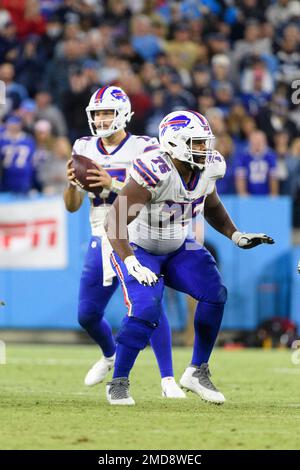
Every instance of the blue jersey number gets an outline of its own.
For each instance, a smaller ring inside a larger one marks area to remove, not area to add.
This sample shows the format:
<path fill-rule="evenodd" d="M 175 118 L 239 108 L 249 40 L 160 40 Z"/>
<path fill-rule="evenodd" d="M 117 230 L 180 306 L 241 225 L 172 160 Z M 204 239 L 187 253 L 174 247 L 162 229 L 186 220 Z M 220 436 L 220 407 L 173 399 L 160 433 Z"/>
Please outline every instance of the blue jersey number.
<path fill-rule="evenodd" d="M 107 168 L 109 169 L 105 169 L 106 172 L 110 174 L 111 177 L 116 179 L 121 182 L 125 182 L 126 176 L 126 169 L 122 168 L 115 168 L 117 169 Z M 108 204 L 112 204 L 116 198 L 117 194 L 111 191 L 107 198 L 102 198 L 98 196 L 93 199 L 93 206 L 96 207 L 100 206 L 104 203 Z"/>

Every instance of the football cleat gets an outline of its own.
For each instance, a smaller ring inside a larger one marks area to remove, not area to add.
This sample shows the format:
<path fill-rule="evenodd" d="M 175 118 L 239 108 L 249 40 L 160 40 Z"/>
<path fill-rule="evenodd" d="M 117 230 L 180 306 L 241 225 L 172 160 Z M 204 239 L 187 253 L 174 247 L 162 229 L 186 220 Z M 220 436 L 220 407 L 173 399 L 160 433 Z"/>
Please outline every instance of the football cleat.
<path fill-rule="evenodd" d="M 161 381 L 162 393 L 162 397 L 167 398 L 171 398 L 175 399 L 182 398 L 186 398 L 186 396 L 182 389 L 178 386 L 174 378 L 175 377 L 164 377 Z"/>
<path fill-rule="evenodd" d="M 112 357 L 108 358 L 107 359 L 104 355 L 98 362 L 96 362 L 88 372 L 85 378 L 84 382 L 86 386 L 90 386 L 90 387 L 102 382 L 108 373 L 113 367 L 115 362 L 115 353 Z"/>
<path fill-rule="evenodd" d="M 187 367 L 180 380 L 180 384 L 183 389 L 187 391 L 191 391 L 199 395 L 202 400 L 213 403 L 218 404 L 222 404 L 225 402 L 225 398 L 223 394 L 214 386 L 210 379 L 211 373 L 210 375 L 209 367 L 207 363 L 203 363 L 200 367 L 191 365 L 192 366 Z"/>
<path fill-rule="evenodd" d="M 135 405 L 135 402 L 129 393 L 129 381 L 126 377 L 124 378 L 116 378 L 114 379 L 106 385 L 106 395 L 108 402 L 112 405 L 126 405 L 128 406 Z"/>

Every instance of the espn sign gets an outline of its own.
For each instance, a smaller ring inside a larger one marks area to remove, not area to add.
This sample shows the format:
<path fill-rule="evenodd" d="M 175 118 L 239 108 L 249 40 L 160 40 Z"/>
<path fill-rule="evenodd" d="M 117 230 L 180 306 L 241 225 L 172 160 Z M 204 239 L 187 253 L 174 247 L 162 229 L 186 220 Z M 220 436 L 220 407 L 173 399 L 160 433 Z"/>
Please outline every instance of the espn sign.
<path fill-rule="evenodd" d="M 54 268 L 65 268 L 67 263 L 66 248 L 66 226 L 64 205 L 60 198 L 51 198 L 47 199 L 8 203 L 4 203 L 0 204 L 0 268 L 43 269 Z"/>

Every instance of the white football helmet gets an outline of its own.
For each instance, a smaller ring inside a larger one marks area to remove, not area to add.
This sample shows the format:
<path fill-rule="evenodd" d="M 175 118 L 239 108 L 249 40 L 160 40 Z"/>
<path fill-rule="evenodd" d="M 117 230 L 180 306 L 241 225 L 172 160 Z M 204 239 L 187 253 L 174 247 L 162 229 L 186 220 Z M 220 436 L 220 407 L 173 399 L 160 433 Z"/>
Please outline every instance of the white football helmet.
<path fill-rule="evenodd" d="M 126 93 L 121 88 L 114 86 L 104 86 L 96 91 L 92 96 L 86 110 L 89 125 L 92 135 L 102 137 L 107 137 L 113 134 L 119 130 L 124 129 L 134 113 L 131 112 L 131 103 Z M 101 121 L 101 127 L 96 128 L 94 120 L 94 112 L 100 110 L 114 110 L 114 116 L 111 125 L 105 130 L 103 126 L 106 120 Z"/>
<path fill-rule="evenodd" d="M 195 160 L 200 157 L 209 158 L 213 151 L 214 136 L 207 120 L 203 115 L 195 111 L 179 111 L 170 113 L 164 117 L 159 126 L 159 139 L 162 149 L 166 152 L 173 158 L 187 162 L 193 167 L 198 167 L 201 171 L 205 168 L 205 163 L 200 163 Z M 206 149 L 202 151 L 193 149 L 193 143 L 200 141 L 205 143 Z"/>

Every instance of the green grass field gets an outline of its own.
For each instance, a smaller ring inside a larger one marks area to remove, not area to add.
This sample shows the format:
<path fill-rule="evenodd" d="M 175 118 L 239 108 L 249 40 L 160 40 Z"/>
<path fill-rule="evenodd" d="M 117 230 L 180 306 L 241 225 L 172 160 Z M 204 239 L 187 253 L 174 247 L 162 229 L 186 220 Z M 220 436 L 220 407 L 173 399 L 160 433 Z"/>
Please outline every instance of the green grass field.
<path fill-rule="evenodd" d="M 153 449 L 161 450 L 170 449 L 300 449 L 300 367 L 292 364 L 290 351 L 268 351 L 254 350 L 230 351 L 216 350 L 211 361 L 214 382 L 225 394 L 227 401 L 225 405 L 219 406 L 205 403 L 193 394 L 188 394 L 187 400 L 167 400 L 160 397 L 160 379 L 152 352 L 149 348 L 140 355 L 131 377 L 131 391 L 136 403 L 136 407 L 112 407 L 106 402 L 104 383 L 88 390 L 83 384 L 83 378 L 90 365 L 99 357 L 97 347 L 82 346 L 7 346 L 7 365 L 0 365 L 0 421 L 1 425 L 0 440 L 0 449 Z M 190 349 L 174 348 L 175 373 L 177 380 L 190 359 Z"/>

